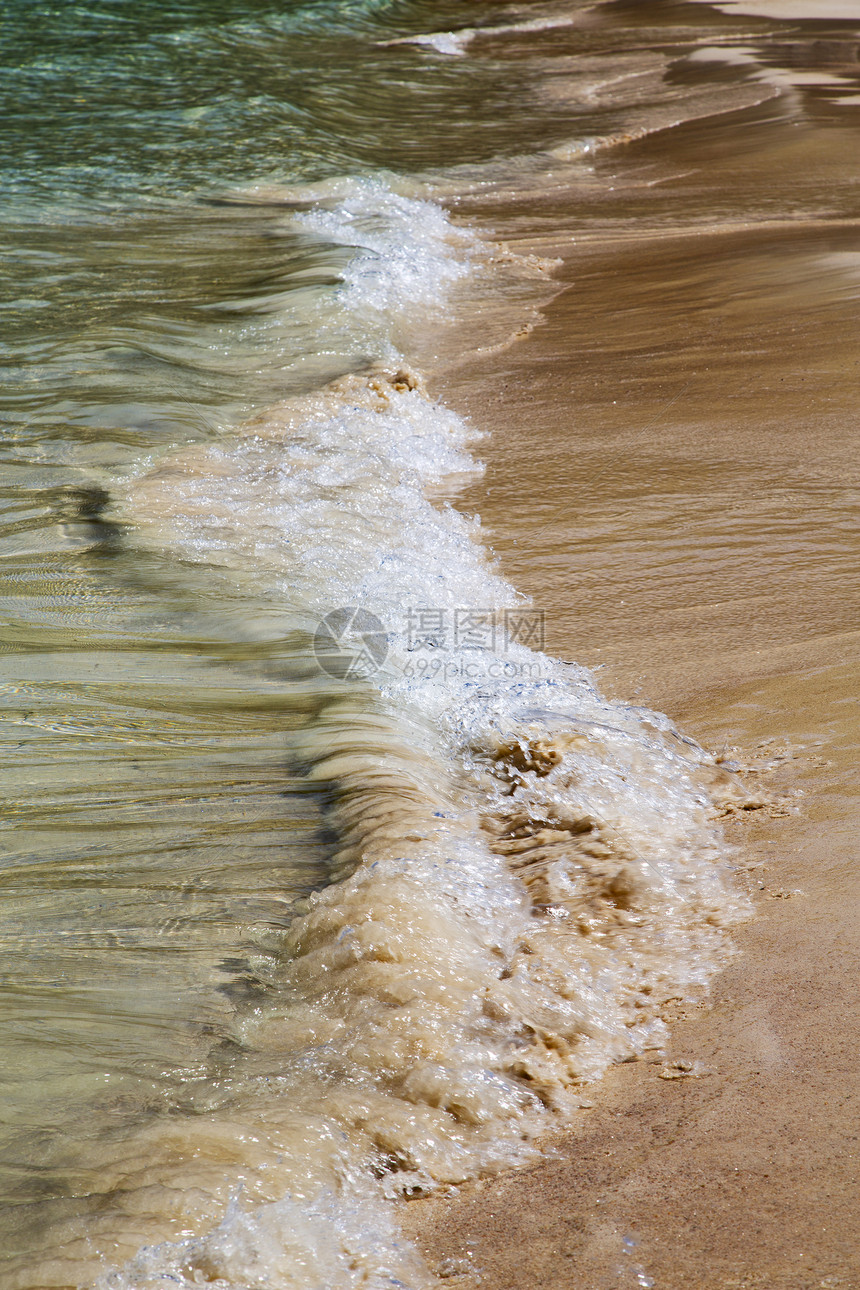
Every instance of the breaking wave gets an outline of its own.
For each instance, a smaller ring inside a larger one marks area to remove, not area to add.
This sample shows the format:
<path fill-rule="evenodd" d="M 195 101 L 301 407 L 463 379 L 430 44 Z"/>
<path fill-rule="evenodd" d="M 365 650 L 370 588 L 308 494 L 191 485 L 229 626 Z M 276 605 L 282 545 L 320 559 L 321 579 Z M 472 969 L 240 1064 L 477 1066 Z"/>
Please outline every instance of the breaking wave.
<path fill-rule="evenodd" d="M 431 396 L 409 363 L 411 334 L 444 324 L 453 286 L 490 253 L 430 202 L 351 182 L 296 218 L 340 246 L 353 248 L 325 317 L 333 342 L 363 330 L 374 337 L 375 355 L 366 368 L 265 410 L 227 436 L 168 453 L 128 480 L 116 508 L 137 543 L 195 563 L 279 609 L 281 642 L 277 681 L 291 690 L 301 727 L 289 736 L 291 762 L 327 793 L 331 881 L 304 902 L 288 931 L 257 947 L 254 1001 L 236 1007 L 230 1043 L 213 1055 L 211 1073 L 186 1085 L 174 1117 L 142 1127 L 121 1161 L 105 1160 L 106 1184 L 119 1199 L 101 1234 L 133 1231 L 141 1213 L 156 1233 L 181 1211 L 182 1236 L 151 1243 L 101 1282 L 112 1289 L 165 1290 L 167 1286 L 420 1287 L 432 1280 L 415 1252 L 398 1237 L 391 1201 L 533 1159 L 542 1133 L 575 1117 L 584 1087 L 614 1063 L 662 1046 L 667 1001 L 701 995 L 726 954 L 725 927 L 742 914 L 713 820 L 715 795 L 732 791 L 727 774 L 661 715 L 605 700 L 586 670 L 553 660 L 543 650 L 543 616 L 504 580 L 482 542 L 480 526 L 450 505 L 459 479 L 476 472 L 473 429 Z"/>

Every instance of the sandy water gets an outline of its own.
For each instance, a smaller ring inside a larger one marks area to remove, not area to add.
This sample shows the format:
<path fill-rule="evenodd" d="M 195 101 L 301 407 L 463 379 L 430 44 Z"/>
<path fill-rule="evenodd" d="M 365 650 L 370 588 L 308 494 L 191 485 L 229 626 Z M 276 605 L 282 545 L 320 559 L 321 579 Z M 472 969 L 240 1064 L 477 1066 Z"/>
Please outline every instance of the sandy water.
<path fill-rule="evenodd" d="M 10 1285 L 84 1285 L 131 1258 L 113 1284 L 421 1284 L 428 1274 L 395 1233 L 385 1194 L 416 1193 L 528 1158 L 532 1136 L 576 1113 L 579 1087 L 611 1061 L 664 1042 L 658 1015 L 667 996 L 700 992 L 727 949 L 720 927 L 743 911 L 724 870 L 710 815 L 715 791 L 741 791 L 665 719 L 599 698 L 585 674 L 533 650 L 544 630 L 533 556 L 519 583 L 538 597 L 525 603 L 488 563 L 480 531 L 447 506 L 474 474 L 474 431 L 424 392 L 420 371 L 446 352 L 446 322 L 481 298 L 488 346 L 504 342 L 542 292 L 541 265 L 501 255 L 488 239 L 523 228 L 511 190 L 547 193 L 540 215 L 549 252 L 573 185 L 597 243 L 614 216 L 634 238 L 702 201 L 680 181 L 661 209 L 665 180 L 649 155 L 608 218 L 601 208 L 614 162 L 598 141 L 628 138 L 687 110 L 692 117 L 744 103 L 779 149 L 795 107 L 748 50 L 687 60 L 667 78 L 666 31 L 642 54 L 642 12 L 628 30 L 608 21 L 504 35 L 511 63 L 550 87 L 577 70 L 605 129 L 468 174 L 454 166 L 435 182 L 484 239 L 390 180 L 298 190 L 269 184 L 252 194 L 265 231 L 300 248 L 297 276 L 337 268 L 337 296 L 305 330 L 304 376 L 283 382 L 286 403 L 256 396 L 214 437 L 205 421 L 196 443 L 89 463 L 59 490 L 63 540 L 75 546 L 85 629 L 106 632 L 103 586 L 123 585 L 121 636 L 138 613 L 132 651 L 80 649 L 63 681 L 34 648 L 11 682 L 17 728 L 39 730 L 18 796 L 33 822 L 28 859 L 56 854 L 40 806 L 60 764 L 85 834 L 75 852 L 63 817 L 65 872 L 100 899 L 83 898 L 66 957 L 57 953 L 55 873 L 33 896 L 45 911 L 27 964 L 41 996 L 59 990 L 59 1006 L 25 1019 L 18 1087 L 29 1092 L 46 1043 L 37 1030 L 53 1015 L 59 1096 L 41 1084 L 16 1124 Z M 503 502 L 554 560 L 566 552 L 553 527 L 562 458 L 556 453 Z M 655 298 L 684 273 L 663 263 L 634 302 L 625 272 L 625 308 L 655 328 Z M 94 795 L 92 766 L 116 767 L 117 748 L 140 779 Z M 774 224 L 781 199 L 766 182 L 736 206 Z M 417 46 L 453 59 L 482 46 L 471 36 Z M 623 641 L 628 620 L 615 599 L 597 615 L 608 646 L 615 612 Z M 326 629 L 344 649 L 319 656 L 319 620 L 347 607 Z M 610 267 L 594 263 L 595 292 L 625 267 L 616 245 Z M 68 635 L 40 622 L 39 644 L 69 653 Z M 67 1039 L 70 975 L 85 1003 Z M 341 364 L 365 372 L 305 395 Z M 744 120 L 706 128 L 725 148 Z M 116 864 L 117 804 L 125 793 L 122 860 Z M 44 1101 L 59 1108 L 59 1132 L 44 1134 Z M 842 283 L 851 253 L 848 237 L 831 268 Z M 672 133 L 673 165 L 683 162 L 684 131 Z M 587 554 L 589 577 L 600 562 L 599 536 Z M 733 29 L 706 15 L 724 46 Z M 114 844 L 93 849 L 100 822 Z M 655 413 L 678 393 L 663 383 Z M 129 884 L 145 912 L 129 916 Z M 683 363 L 670 339 L 663 362 Z M 378 337 L 357 365 L 355 346 Z M 325 260 L 307 242 L 327 238 Z M 599 426 L 613 427 L 606 397 Z"/>

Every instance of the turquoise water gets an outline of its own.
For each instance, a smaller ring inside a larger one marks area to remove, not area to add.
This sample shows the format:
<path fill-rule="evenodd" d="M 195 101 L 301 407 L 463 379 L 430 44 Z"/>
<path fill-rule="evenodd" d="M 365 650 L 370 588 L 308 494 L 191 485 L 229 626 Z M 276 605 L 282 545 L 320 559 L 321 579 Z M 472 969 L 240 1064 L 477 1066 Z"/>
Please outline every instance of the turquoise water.
<path fill-rule="evenodd" d="M 373 42 L 421 23 L 420 7 L 377 3 L 152 3 L 104 3 L 90 4 L 4 4 L 3 156 L 6 179 L 27 196 L 90 198 L 123 206 L 144 196 L 185 195 L 194 190 L 270 176 L 308 179 L 383 164 L 389 157 L 401 168 L 415 164 L 423 144 L 408 128 L 423 119 L 423 108 L 444 109 L 446 88 L 456 104 L 457 89 L 437 67 L 411 67 L 410 85 L 403 85 L 396 61 Z M 446 7 L 424 6 L 438 21 Z"/>

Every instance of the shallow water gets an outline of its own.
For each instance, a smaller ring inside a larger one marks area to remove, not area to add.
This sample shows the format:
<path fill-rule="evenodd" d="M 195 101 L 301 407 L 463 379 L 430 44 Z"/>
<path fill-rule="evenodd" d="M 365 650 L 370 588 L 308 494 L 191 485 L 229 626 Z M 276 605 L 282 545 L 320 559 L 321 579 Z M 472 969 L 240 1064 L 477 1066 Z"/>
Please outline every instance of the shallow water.
<path fill-rule="evenodd" d="M 527 602 L 494 568 L 478 523 L 449 506 L 479 477 L 474 429 L 427 394 L 422 376 L 477 339 L 485 350 L 507 344 L 547 288 L 549 266 L 498 247 L 492 225 L 558 236 L 559 214 L 578 190 L 583 234 L 617 220 L 632 237 L 671 220 L 785 216 L 786 194 L 764 181 L 705 210 L 694 180 L 668 187 L 645 136 L 678 120 L 710 120 L 708 138 L 725 154 L 752 120 L 779 165 L 818 156 L 815 172 L 791 191 L 795 218 L 827 198 L 827 212 L 850 218 L 851 192 L 828 182 L 840 165 L 838 114 L 853 85 L 847 72 L 802 92 L 826 121 L 832 151 L 816 154 L 820 120 L 797 131 L 797 54 L 707 8 L 348 6 L 139 6 L 133 18 L 104 2 L 35 24 L 19 15 L 9 56 L 26 91 L 3 133 L 15 160 L 3 225 L 16 299 L 4 336 L 4 842 L 2 937 L 7 948 L 3 1280 L 5 1286 L 321 1285 L 422 1285 L 430 1275 L 397 1234 L 387 1197 L 418 1193 L 532 1157 L 534 1136 L 576 1114 L 580 1087 L 613 1061 L 661 1044 L 665 998 L 702 992 L 728 951 L 723 927 L 741 914 L 711 819 L 714 800 L 739 788 L 663 717 L 601 699 L 587 674 L 541 651 L 564 610 Z M 679 256 L 670 280 L 690 284 L 665 307 L 628 271 L 619 318 L 644 319 L 653 335 L 708 294 L 707 268 Z M 852 283 L 852 241 L 812 243 L 804 290 L 821 291 L 821 271 Z M 645 137 L 635 182 L 607 209 L 614 146 Z M 563 553 L 553 493 L 526 516 L 547 559 Z M 638 524 L 666 535 L 659 494 L 630 498 Z M 674 130 L 670 164 L 692 174 L 700 141 Z M 705 491 L 701 516 L 732 544 L 720 492 Z M 539 498 L 561 464 L 541 451 L 530 493 Z M 600 532 L 575 544 L 599 580 Z M 745 289 L 780 272 L 769 249 L 761 258 Z M 713 114 L 741 106 L 750 114 L 713 127 Z M 603 613 L 610 640 L 618 605 Z M 541 195 L 522 217 L 516 200 Z"/>

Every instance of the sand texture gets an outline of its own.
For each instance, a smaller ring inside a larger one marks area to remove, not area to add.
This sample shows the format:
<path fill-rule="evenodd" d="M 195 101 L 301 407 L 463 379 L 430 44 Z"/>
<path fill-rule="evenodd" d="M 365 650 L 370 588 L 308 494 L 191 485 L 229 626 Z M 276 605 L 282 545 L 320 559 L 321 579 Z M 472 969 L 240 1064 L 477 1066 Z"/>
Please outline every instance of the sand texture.
<path fill-rule="evenodd" d="M 857 979 L 860 962 L 860 795 L 857 788 L 860 611 L 856 377 L 860 259 L 855 189 L 857 105 L 836 107 L 812 90 L 759 107 L 702 119 L 609 149 L 576 176 L 517 201 L 484 206 L 485 219 L 518 250 L 560 257 L 559 292 L 530 336 L 494 355 L 449 368 L 440 380 L 446 398 L 492 435 L 483 450 L 488 474 L 462 500 L 489 528 L 505 574 L 546 609 L 550 652 L 594 666 L 610 693 L 669 712 L 686 731 L 738 768 L 750 790 L 749 806 L 726 819 L 742 886 L 754 897 L 756 916 L 733 935 L 739 954 L 718 980 L 711 1005 L 675 1015 L 671 1050 L 658 1060 L 624 1065 L 587 1092 L 594 1105 L 539 1168 L 464 1187 L 456 1196 L 413 1203 L 405 1216 L 435 1268 L 455 1286 L 595 1290 L 599 1287 L 798 1290 L 860 1286 Z M 820 30 L 801 26 L 791 33 L 791 61 L 779 31 L 756 47 L 772 58 L 771 81 L 822 65 Z M 857 32 L 830 35 L 844 53 Z"/>

